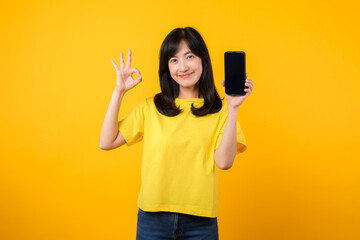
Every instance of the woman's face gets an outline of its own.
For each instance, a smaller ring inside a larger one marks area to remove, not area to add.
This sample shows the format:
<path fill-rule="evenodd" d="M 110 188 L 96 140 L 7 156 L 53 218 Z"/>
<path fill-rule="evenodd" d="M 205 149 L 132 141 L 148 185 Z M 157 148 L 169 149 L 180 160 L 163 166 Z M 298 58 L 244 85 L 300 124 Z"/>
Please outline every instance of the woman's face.
<path fill-rule="evenodd" d="M 171 76 L 181 87 L 186 88 L 193 88 L 198 82 L 201 76 L 203 68 L 202 67 L 202 62 L 201 58 L 197 56 L 193 53 L 191 51 L 183 39 L 179 44 L 178 49 L 174 56 L 169 59 L 168 65 Z"/>

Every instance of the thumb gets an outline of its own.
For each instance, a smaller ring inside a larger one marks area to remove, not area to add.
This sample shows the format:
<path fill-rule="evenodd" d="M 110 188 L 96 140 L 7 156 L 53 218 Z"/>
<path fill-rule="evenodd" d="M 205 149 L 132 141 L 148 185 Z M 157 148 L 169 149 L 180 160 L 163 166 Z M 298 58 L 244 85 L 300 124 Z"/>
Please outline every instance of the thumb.
<path fill-rule="evenodd" d="M 136 79 L 135 80 L 134 82 L 136 86 L 138 84 L 142 81 L 142 76 L 141 75 Z"/>

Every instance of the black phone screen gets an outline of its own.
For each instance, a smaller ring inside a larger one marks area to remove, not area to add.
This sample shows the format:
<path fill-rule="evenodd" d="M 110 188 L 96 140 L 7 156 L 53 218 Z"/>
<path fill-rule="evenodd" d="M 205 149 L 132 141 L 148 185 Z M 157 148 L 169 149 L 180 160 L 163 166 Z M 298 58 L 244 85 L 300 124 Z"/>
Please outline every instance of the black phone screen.
<path fill-rule="evenodd" d="M 244 91 L 245 87 L 246 74 L 245 63 L 245 52 L 241 51 L 227 51 L 224 56 L 225 64 L 225 93 L 229 95 L 244 95 L 247 93 Z"/>

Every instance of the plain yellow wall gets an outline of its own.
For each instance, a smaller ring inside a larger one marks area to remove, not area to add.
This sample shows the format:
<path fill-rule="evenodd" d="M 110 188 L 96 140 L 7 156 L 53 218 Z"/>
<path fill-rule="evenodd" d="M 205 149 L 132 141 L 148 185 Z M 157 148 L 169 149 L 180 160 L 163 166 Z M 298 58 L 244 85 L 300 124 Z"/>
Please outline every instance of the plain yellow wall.
<path fill-rule="evenodd" d="M 225 97 L 221 82 L 224 78 L 223 53 L 228 50 L 241 50 L 247 52 L 247 72 L 255 84 L 254 91 L 240 108 L 238 116 L 248 143 L 248 151 L 238 155 L 232 168 L 219 174 L 219 194 L 220 202 L 218 219 L 220 240 L 351 240 L 360 239 L 359 89 L 360 85 L 359 16 L 359 4 L 355 1 L 186 1 L 49 1 L 0 1 L 0 76 L 1 134 L 0 147 L 0 239 L 9 240 L 135 239 L 137 215 L 137 199 L 140 188 L 140 166 L 142 142 L 130 147 L 126 146 L 110 151 L 101 150 L 98 146 L 101 127 L 115 84 L 115 71 L 110 60 L 114 59 L 118 64 L 120 52 L 133 51 L 132 66 L 141 70 L 143 82 L 126 94 L 121 107 L 119 117 L 125 116 L 139 101 L 160 91 L 157 73 L 160 46 L 167 33 L 176 27 L 192 26 L 202 34 L 209 48 L 217 88 L 221 96 Z"/>

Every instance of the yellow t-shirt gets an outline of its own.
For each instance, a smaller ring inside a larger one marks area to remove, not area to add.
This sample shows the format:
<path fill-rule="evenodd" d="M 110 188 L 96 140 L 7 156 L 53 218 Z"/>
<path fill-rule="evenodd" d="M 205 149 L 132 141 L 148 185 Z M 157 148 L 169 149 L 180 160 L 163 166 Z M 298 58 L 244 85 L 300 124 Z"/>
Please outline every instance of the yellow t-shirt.
<path fill-rule="evenodd" d="M 191 111 L 191 104 L 198 108 L 203 105 L 204 99 L 195 98 L 187 99 L 176 98 L 175 102 L 183 111 L 179 115 L 172 117 L 165 116 L 158 111 L 153 101 L 154 97 L 149 97 L 141 102 L 127 115 L 119 121 L 119 130 L 129 146 L 143 139 L 143 154 L 141 166 L 141 187 L 138 199 L 138 207 L 143 210 L 153 212 L 161 211 L 174 212 L 207 217 L 217 217 L 218 211 L 218 170 L 214 158 L 215 151 L 221 140 L 227 117 L 227 102 L 223 100 L 223 107 L 219 112 L 200 117 L 193 115 Z M 237 153 L 245 151 L 247 146 L 240 124 L 237 120 Z"/>

